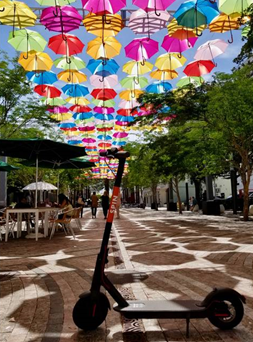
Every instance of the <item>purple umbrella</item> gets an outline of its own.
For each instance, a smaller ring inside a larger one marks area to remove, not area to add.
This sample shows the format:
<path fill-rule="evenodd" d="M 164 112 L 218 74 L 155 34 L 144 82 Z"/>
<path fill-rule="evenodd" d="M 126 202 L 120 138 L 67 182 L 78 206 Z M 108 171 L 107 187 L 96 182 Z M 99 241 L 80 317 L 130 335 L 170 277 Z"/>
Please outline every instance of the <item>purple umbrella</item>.
<path fill-rule="evenodd" d="M 125 47 L 125 52 L 127 57 L 131 58 L 137 61 L 141 61 L 143 62 L 147 59 L 151 58 L 154 54 L 158 52 L 159 49 L 158 42 L 154 40 L 147 37 L 143 38 L 137 38 L 135 39 Z"/>
<path fill-rule="evenodd" d="M 195 44 L 198 38 L 196 37 L 191 38 L 182 40 L 176 39 L 178 38 L 171 37 L 168 35 L 167 34 L 164 38 L 161 46 L 168 52 L 178 52 L 180 55 L 181 58 L 181 53 L 186 50 L 192 48 Z"/>
<path fill-rule="evenodd" d="M 49 112 L 57 114 L 66 113 L 70 110 L 66 107 L 64 106 L 56 106 L 52 108 L 49 108 L 48 110 Z"/>
<path fill-rule="evenodd" d="M 79 28 L 81 22 L 83 18 L 75 8 L 71 6 L 59 6 L 55 7 L 48 7 L 44 9 L 43 10 L 41 16 L 40 21 L 49 31 L 62 32 L 66 33 Z"/>
<path fill-rule="evenodd" d="M 110 114 L 114 112 L 114 108 L 112 107 L 101 107 L 95 106 L 93 109 L 94 112 L 101 114 Z"/>

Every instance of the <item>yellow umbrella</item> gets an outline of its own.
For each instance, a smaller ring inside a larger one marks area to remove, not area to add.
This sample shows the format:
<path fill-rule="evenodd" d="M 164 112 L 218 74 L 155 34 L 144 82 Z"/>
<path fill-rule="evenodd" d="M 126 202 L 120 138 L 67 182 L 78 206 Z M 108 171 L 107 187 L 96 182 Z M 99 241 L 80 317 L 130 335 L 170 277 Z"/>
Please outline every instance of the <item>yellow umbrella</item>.
<path fill-rule="evenodd" d="M 206 25 L 201 25 L 194 29 L 186 27 L 183 26 L 178 24 L 176 19 L 175 18 L 171 20 L 171 21 L 167 27 L 169 36 L 180 39 L 188 39 L 192 37 L 197 37 L 196 31 L 197 31 L 199 35 L 206 27 Z M 179 38 L 177 34 L 177 31 L 181 31 L 181 30 L 185 31 L 185 38 Z M 187 35 L 188 33 L 188 37 Z"/>
<path fill-rule="evenodd" d="M 60 133 L 62 133 L 69 136 L 70 137 L 72 137 L 80 135 L 80 131 L 63 131 Z"/>
<path fill-rule="evenodd" d="M 118 14 L 113 14 L 99 15 L 92 13 L 90 13 L 84 17 L 83 23 L 87 31 L 88 32 L 101 37 L 105 37 L 114 36 L 118 34 L 124 27 L 124 25 L 121 16 Z"/>
<path fill-rule="evenodd" d="M 22 2 L 16 1 L 3 0 L 1 1 L 0 2 L 0 22 L 5 25 L 9 25 L 15 27 L 23 28 L 29 26 L 34 26 L 36 21 L 37 17 L 30 8 L 29 6 Z"/>
<path fill-rule="evenodd" d="M 126 63 L 125 63 L 122 68 L 123 72 L 125 72 L 129 74 L 138 76 L 146 73 L 152 70 L 153 66 L 152 64 L 146 61 L 144 62 L 130 61 Z"/>
<path fill-rule="evenodd" d="M 81 97 L 68 97 L 66 100 L 66 102 L 73 104 L 80 105 L 86 105 L 90 103 L 89 100 L 85 99 L 87 98 Z"/>
<path fill-rule="evenodd" d="M 170 80 L 175 78 L 178 77 L 178 73 L 174 70 L 161 70 L 157 69 L 150 73 L 150 75 L 151 77 L 156 79 L 164 81 L 165 80 Z"/>
<path fill-rule="evenodd" d="M 137 98 L 142 94 L 145 92 L 141 90 L 126 90 L 124 91 L 123 91 L 119 93 L 119 97 L 124 100 L 129 101 L 132 99 Z"/>
<path fill-rule="evenodd" d="M 166 53 L 161 55 L 156 59 L 155 65 L 158 69 L 163 70 L 173 70 L 180 67 L 185 64 L 186 60 L 187 59 L 183 56 L 180 57 L 179 58 L 177 53 Z"/>
<path fill-rule="evenodd" d="M 87 76 L 83 73 L 77 70 L 71 69 L 67 70 L 65 70 L 59 73 L 58 74 L 57 76 L 59 80 L 70 83 L 81 83 L 87 81 Z"/>
<path fill-rule="evenodd" d="M 71 118 L 72 118 L 72 113 L 56 113 L 58 114 L 54 114 L 50 116 L 53 119 L 57 121 L 62 121 L 67 120 Z"/>
<path fill-rule="evenodd" d="M 26 71 L 33 71 L 37 72 L 42 71 L 48 71 L 52 68 L 53 62 L 49 55 L 47 53 L 41 52 L 37 52 L 34 50 L 32 50 L 28 52 L 29 53 L 25 52 L 21 53 L 19 58 L 18 61 Z"/>
<path fill-rule="evenodd" d="M 95 59 L 103 58 L 110 59 L 114 57 L 120 53 L 121 48 L 121 44 L 113 37 L 106 37 L 103 39 L 100 37 L 97 38 L 89 42 L 87 46 L 87 54 L 88 54 Z"/>

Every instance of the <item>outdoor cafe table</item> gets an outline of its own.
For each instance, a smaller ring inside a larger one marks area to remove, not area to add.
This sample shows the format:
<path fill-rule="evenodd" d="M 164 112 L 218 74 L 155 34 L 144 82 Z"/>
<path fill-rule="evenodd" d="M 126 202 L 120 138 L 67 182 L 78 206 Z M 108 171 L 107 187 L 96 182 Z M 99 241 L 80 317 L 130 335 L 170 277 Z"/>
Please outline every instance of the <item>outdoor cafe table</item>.
<path fill-rule="evenodd" d="M 48 236 L 49 213 L 53 211 L 59 211 L 59 208 L 53 207 L 39 207 L 37 208 L 17 208 L 9 209 L 11 208 L 6 209 L 6 230 L 5 239 L 6 243 L 8 241 L 9 229 L 9 215 L 12 214 L 17 214 L 17 236 L 18 238 L 21 231 L 22 225 L 22 214 L 34 214 L 35 216 L 35 238 L 37 242 L 38 240 L 39 226 L 39 213 L 43 214 L 44 212 L 44 237 Z"/>

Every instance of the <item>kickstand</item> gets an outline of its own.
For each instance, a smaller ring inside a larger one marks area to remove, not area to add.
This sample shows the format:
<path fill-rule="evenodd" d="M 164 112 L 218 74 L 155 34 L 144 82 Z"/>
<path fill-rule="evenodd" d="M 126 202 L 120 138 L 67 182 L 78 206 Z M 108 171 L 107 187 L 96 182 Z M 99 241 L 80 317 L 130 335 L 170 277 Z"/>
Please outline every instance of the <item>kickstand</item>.
<path fill-rule="evenodd" d="M 190 334 L 189 327 L 190 323 L 190 319 L 188 316 L 186 319 L 186 337 L 189 338 Z"/>

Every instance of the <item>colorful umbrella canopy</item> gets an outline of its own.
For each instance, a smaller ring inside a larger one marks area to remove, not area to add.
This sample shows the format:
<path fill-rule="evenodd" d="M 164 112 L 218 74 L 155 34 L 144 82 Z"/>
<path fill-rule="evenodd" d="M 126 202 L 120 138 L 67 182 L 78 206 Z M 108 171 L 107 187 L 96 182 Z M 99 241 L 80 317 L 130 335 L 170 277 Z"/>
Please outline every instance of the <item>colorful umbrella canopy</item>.
<path fill-rule="evenodd" d="M 18 61 L 26 71 L 33 71 L 37 72 L 42 71 L 48 71 L 52 68 L 53 62 L 49 55 L 47 53 L 41 52 L 37 52 L 33 50 L 29 51 L 28 55 L 28 57 L 26 53 L 21 53 Z"/>
<path fill-rule="evenodd" d="M 160 10 L 164 10 L 174 2 L 176 0 L 132 0 L 133 4 L 145 10 L 146 12 L 154 10 L 155 12 L 159 14 L 157 11 Z"/>
<path fill-rule="evenodd" d="M 73 118 L 76 120 L 85 120 L 94 116 L 93 115 L 91 112 L 84 112 L 82 113 L 75 113 L 73 114 Z M 88 128 L 86 127 L 81 127 L 83 128 L 86 128 L 84 129 L 83 129 L 82 130 L 80 126 L 79 129 L 81 131 L 87 131 L 88 129 L 85 129 Z M 93 129 L 90 129 L 88 130 L 92 130 L 96 127 L 91 128 Z"/>
<path fill-rule="evenodd" d="M 87 106 L 79 105 L 74 105 L 72 106 L 68 109 L 76 113 L 81 113 L 90 112 L 91 110 L 91 108 Z"/>
<path fill-rule="evenodd" d="M 49 98 L 46 97 L 39 99 L 47 105 L 52 106 L 59 106 L 65 104 L 66 101 L 60 97 L 54 98 Z"/>
<path fill-rule="evenodd" d="M 26 76 L 30 82 L 31 82 L 42 85 L 43 84 L 52 84 L 56 82 L 58 80 L 56 75 L 54 72 L 48 71 L 38 73 L 31 71 L 29 72 L 27 72 Z"/>
<path fill-rule="evenodd" d="M 199 61 L 194 61 L 188 64 L 184 70 L 182 71 L 188 76 L 195 76 L 200 77 L 201 75 L 210 73 L 215 66 L 215 65 L 212 61 L 208 60 L 197 60 Z"/>
<path fill-rule="evenodd" d="M 177 82 L 176 86 L 178 87 L 182 87 L 188 85 L 188 84 L 192 84 L 196 86 L 200 86 L 204 81 L 205 80 L 201 77 L 191 76 L 193 77 L 189 77 L 185 76 L 187 77 L 183 77 Z"/>
<path fill-rule="evenodd" d="M 161 70 L 157 69 L 150 73 L 150 75 L 151 77 L 156 79 L 164 81 L 165 80 L 171 80 L 177 77 L 178 77 L 178 73 L 174 70 Z"/>
<path fill-rule="evenodd" d="M 114 112 L 114 108 L 112 107 L 101 107 L 95 106 L 93 109 L 94 112 L 101 114 L 110 114 Z"/>
<path fill-rule="evenodd" d="M 101 37 L 115 36 L 116 35 L 124 28 L 124 25 L 121 16 L 117 14 L 98 15 L 94 13 L 90 13 L 84 17 L 83 23 L 87 31 L 88 32 Z"/>
<path fill-rule="evenodd" d="M 106 101 L 106 100 L 110 100 L 116 97 L 117 95 L 117 93 L 112 89 L 102 88 L 104 89 L 93 89 L 92 93 L 91 91 L 91 96 L 92 96 L 96 99 Z"/>
<path fill-rule="evenodd" d="M 150 37 L 150 35 L 165 28 L 168 21 L 170 17 L 170 14 L 166 11 L 159 11 L 159 12 L 151 11 L 147 12 L 142 9 L 140 9 L 131 13 L 129 20 L 128 27 L 129 28 L 136 34 L 146 35 L 147 33 Z M 157 16 L 156 12 L 158 12 L 159 16 Z"/>
<path fill-rule="evenodd" d="M 214 58 L 224 53 L 228 45 L 226 42 L 220 39 L 216 39 L 214 40 L 208 41 L 200 46 L 199 47 L 196 52 L 194 59 L 199 60 L 212 60 L 214 63 Z"/>
<path fill-rule="evenodd" d="M 110 74 L 108 75 L 117 73 L 119 66 L 115 60 L 114 59 L 106 60 L 100 60 L 90 59 L 87 65 L 87 69 L 93 74 L 97 74 L 102 71 L 108 71 L 109 73 Z"/>
<path fill-rule="evenodd" d="M 113 115 L 109 114 L 96 114 L 94 115 L 97 120 L 109 121 L 113 120 L 114 116 L 113 118 Z"/>
<path fill-rule="evenodd" d="M 149 38 L 136 38 L 130 43 L 125 47 L 125 52 L 127 57 L 131 58 L 137 61 L 144 61 L 150 58 L 156 53 L 157 53 L 159 49 L 158 42 Z"/>
<path fill-rule="evenodd" d="M 153 66 L 151 63 L 145 61 L 144 63 L 134 61 L 130 61 L 126 63 L 123 66 L 122 70 L 127 73 L 132 75 L 132 76 L 136 75 L 138 78 L 138 76 L 146 73 L 152 70 Z"/>
<path fill-rule="evenodd" d="M 180 67 L 185 64 L 186 60 L 186 58 L 182 56 L 178 56 L 178 54 L 174 53 L 167 53 L 159 56 L 156 60 L 155 65 L 158 69 L 163 70 L 173 70 Z"/>
<path fill-rule="evenodd" d="M 34 89 L 35 92 L 42 96 L 44 96 L 48 98 L 52 98 L 59 97 L 61 95 L 61 91 L 55 87 L 50 85 L 37 85 Z"/>
<path fill-rule="evenodd" d="M 104 78 L 98 75 L 93 75 L 90 77 L 90 81 L 91 85 L 95 87 L 95 88 L 99 88 L 102 86 L 104 86 L 106 88 L 114 88 L 118 83 L 118 76 L 116 75 L 111 75 L 104 77 Z"/>
<path fill-rule="evenodd" d="M 69 4 L 74 2 L 77 0 L 35 0 L 42 6 L 54 6 L 52 5 L 63 6 L 67 4 L 65 3 Z"/>
<path fill-rule="evenodd" d="M 3 5 L 1 5 L 0 18 L 0 22 L 5 25 L 13 26 L 13 30 L 15 26 L 16 27 L 22 28 L 30 26 L 34 26 L 36 21 L 37 17 L 30 8 L 30 7 L 25 4 L 25 3 L 18 1 L 2 1 Z"/>
<path fill-rule="evenodd" d="M 60 54 L 68 56 L 66 57 L 76 54 L 81 53 L 84 47 L 84 45 L 79 38 L 73 35 L 69 34 L 60 34 L 50 38 L 48 43 L 48 47 L 57 54 Z"/>
<path fill-rule="evenodd" d="M 181 40 L 177 38 L 171 37 L 168 35 L 167 34 L 164 38 L 161 46 L 168 52 L 178 52 L 180 56 L 182 52 L 191 48 L 194 46 L 198 38 L 197 37 L 193 37 L 188 39 L 185 39 Z"/>
<path fill-rule="evenodd" d="M 55 120 L 57 121 L 61 121 L 68 120 L 72 117 L 72 114 L 70 113 L 57 113 L 50 116 L 50 117 Z"/>
<path fill-rule="evenodd" d="M 136 99 L 131 99 L 131 101 L 129 101 L 121 100 L 119 104 L 118 105 L 119 108 L 127 109 L 131 109 L 132 108 L 137 107 L 139 106 L 139 102 L 136 101 Z"/>
<path fill-rule="evenodd" d="M 45 26 L 49 31 L 62 32 L 66 33 L 79 28 L 80 24 L 82 20 L 82 16 L 79 13 L 74 7 L 70 6 L 58 6 L 54 7 L 48 7 L 43 9 L 40 20 L 41 24 Z"/>
<path fill-rule="evenodd" d="M 126 0 L 105 0 L 101 1 L 95 0 L 82 0 L 83 9 L 96 14 L 113 14 L 117 12 L 121 9 L 126 6 Z"/>
<path fill-rule="evenodd" d="M 48 108 L 47 110 L 52 113 L 57 114 L 67 113 L 70 110 L 67 107 L 63 106 L 54 106 L 56 107 Z"/>
<path fill-rule="evenodd" d="M 236 12 L 241 13 L 243 13 L 245 9 L 247 9 L 252 3 L 253 5 L 253 0 L 219 0 L 219 10 L 224 13 L 228 15 L 229 15 Z"/>
<path fill-rule="evenodd" d="M 71 70 L 66 70 L 59 73 L 58 74 L 57 76 L 59 80 L 66 82 L 73 83 L 81 83 L 86 81 L 87 80 L 87 76 L 83 73 L 79 71 L 69 69 Z"/>
<path fill-rule="evenodd" d="M 122 116 L 133 116 L 138 114 L 138 111 L 137 110 L 127 109 L 119 109 L 118 111 L 117 109 L 117 113 Z"/>
<path fill-rule="evenodd" d="M 122 132 L 117 132 L 113 134 L 113 137 L 116 138 L 124 138 L 128 136 L 128 133 Z"/>
<path fill-rule="evenodd" d="M 123 91 L 119 93 L 119 97 L 124 100 L 130 101 L 132 99 L 137 98 L 142 94 L 145 92 L 141 90 L 126 90 L 124 91 Z"/>
<path fill-rule="evenodd" d="M 68 84 L 63 87 L 62 86 L 62 90 L 66 95 L 74 97 L 81 97 L 86 95 L 90 93 L 89 92 L 88 88 L 82 85 L 78 84 Z"/>
<path fill-rule="evenodd" d="M 107 141 L 112 140 L 112 137 L 109 135 L 101 135 L 101 134 L 97 136 L 97 139 Z"/>
<path fill-rule="evenodd" d="M 198 36 L 197 35 L 197 33 L 199 34 L 205 29 L 207 25 L 201 25 L 196 28 L 190 29 L 192 28 L 187 28 L 183 26 L 178 24 L 177 20 L 174 17 L 167 27 L 169 36 L 183 40 L 183 39 L 187 39 Z"/>
<path fill-rule="evenodd" d="M 147 78 L 143 77 L 138 77 L 138 78 L 135 76 L 128 76 L 124 78 L 120 81 L 120 83 L 123 88 L 132 89 L 132 90 L 137 89 L 139 89 L 145 87 L 148 83 L 148 82 Z"/>
<path fill-rule="evenodd" d="M 166 92 L 171 90 L 172 88 L 171 84 L 168 82 L 155 82 L 151 84 L 146 88 L 146 90 L 147 92 L 154 93 L 158 94 Z"/>
<path fill-rule="evenodd" d="M 34 31 L 27 29 L 21 29 L 21 30 L 10 32 L 8 42 L 10 44 L 18 51 L 28 52 L 28 51 L 33 50 L 39 51 L 42 52 L 45 48 L 47 44 L 47 42 L 40 34 L 35 31 Z"/>
<path fill-rule="evenodd" d="M 109 59 L 114 57 L 120 53 L 121 48 L 121 44 L 113 37 L 105 37 L 104 39 L 100 37 L 98 37 L 88 43 L 87 48 L 87 54 L 88 54 L 95 59 L 104 58 Z"/>
<path fill-rule="evenodd" d="M 84 61 L 80 58 L 72 55 L 73 56 L 64 56 L 54 60 L 54 65 L 58 68 L 66 70 L 70 69 L 75 70 L 79 70 L 85 68 L 86 65 Z"/>
<path fill-rule="evenodd" d="M 86 105 L 90 103 L 89 100 L 85 99 L 87 98 L 81 97 L 68 97 L 66 100 L 66 102 L 76 105 Z"/>

